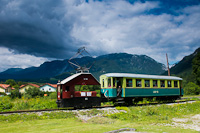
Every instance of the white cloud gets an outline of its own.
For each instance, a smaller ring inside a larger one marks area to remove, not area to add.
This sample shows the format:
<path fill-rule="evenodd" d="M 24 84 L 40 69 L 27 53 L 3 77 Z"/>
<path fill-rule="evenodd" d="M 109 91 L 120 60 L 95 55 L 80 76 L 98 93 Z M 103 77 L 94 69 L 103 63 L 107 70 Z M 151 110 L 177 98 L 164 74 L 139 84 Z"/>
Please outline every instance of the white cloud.
<path fill-rule="evenodd" d="M 86 42 L 88 49 L 91 49 L 97 53 L 127 52 L 133 54 L 145 54 L 155 59 L 160 62 L 164 63 L 166 62 L 165 53 L 169 53 L 169 61 L 176 61 L 180 60 L 185 56 L 192 53 L 199 46 L 200 36 L 199 38 L 200 32 L 200 11 L 199 13 L 200 6 L 191 6 L 181 10 L 181 14 L 177 16 L 165 13 L 158 15 L 144 13 L 152 9 L 159 8 L 159 4 L 154 2 L 136 3 L 133 5 L 125 1 L 112 1 L 112 3 L 103 2 L 99 2 L 83 3 L 80 5 L 73 8 L 71 12 L 77 14 L 76 21 L 74 22 L 74 26 L 72 30 L 72 34 L 75 38 L 80 40 Z"/>
<path fill-rule="evenodd" d="M 6 48 L 4 48 L 0 47 L 0 63 L 1 67 L 0 68 L 0 72 L 3 71 L 4 71 L 9 68 L 25 68 L 33 66 L 38 66 L 42 64 L 44 62 L 49 60 L 46 58 L 40 57 L 36 57 L 31 55 L 25 54 L 14 54 L 13 51 L 11 51 Z"/>

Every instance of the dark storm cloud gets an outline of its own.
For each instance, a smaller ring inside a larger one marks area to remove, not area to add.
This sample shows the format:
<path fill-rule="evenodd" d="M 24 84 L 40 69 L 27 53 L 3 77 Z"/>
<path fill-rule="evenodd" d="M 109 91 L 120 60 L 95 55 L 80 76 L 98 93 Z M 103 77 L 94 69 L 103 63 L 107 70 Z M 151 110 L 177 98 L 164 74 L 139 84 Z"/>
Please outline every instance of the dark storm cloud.
<path fill-rule="evenodd" d="M 51 0 L 53 1 L 42 1 L 20 0 L 12 1 L 6 0 L 8 1 L 2 1 L 0 5 L 0 47 L 5 47 L 13 50 L 17 53 L 23 53 L 30 54 L 38 56 L 46 57 L 59 58 L 65 58 L 69 55 L 70 51 L 74 51 L 79 46 L 78 42 L 74 38 L 70 36 L 70 32 L 72 27 L 72 21 L 73 17 L 69 16 L 66 16 L 66 11 L 64 6 L 62 2 Z"/>
<path fill-rule="evenodd" d="M 40 62 L 37 65 L 44 61 L 49 60 L 52 58 L 68 58 L 75 54 L 78 48 L 85 46 L 92 56 L 96 56 L 111 53 L 115 53 L 124 52 L 132 54 L 142 54 L 147 55 L 160 62 L 165 63 L 165 53 L 168 53 L 169 60 L 174 62 L 179 61 L 185 56 L 191 54 L 195 49 L 199 47 L 200 37 L 200 5 L 198 0 L 189 0 L 185 1 L 173 0 L 159 0 L 161 1 L 153 0 L 98 0 L 91 0 L 87 1 L 81 0 L 63 0 L 59 1 L 51 0 L 44 1 L 38 0 L 1 0 L 0 3 L 0 62 L 8 58 L 1 51 L 6 51 L 10 61 L 4 62 L 5 66 L 2 70 L 12 66 L 16 67 L 20 67 L 21 64 L 25 64 L 23 68 L 36 64 L 34 62 Z M 27 64 L 26 64 L 20 60 L 27 60 Z M 28 60 L 35 60 L 32 62 Z"/>

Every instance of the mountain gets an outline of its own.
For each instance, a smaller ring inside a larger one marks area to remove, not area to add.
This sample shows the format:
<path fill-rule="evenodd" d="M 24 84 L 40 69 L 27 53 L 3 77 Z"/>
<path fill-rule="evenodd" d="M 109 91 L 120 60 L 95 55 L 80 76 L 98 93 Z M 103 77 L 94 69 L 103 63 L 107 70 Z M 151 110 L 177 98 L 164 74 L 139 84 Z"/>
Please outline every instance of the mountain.
<path fill-rule="evenodd" d="M 200 48 L 199 48 L 195 50 L 195 52 L 188 56 L 185 56 L 177 65 L 173 66 L 170 70 L 170 72 L 177 75 L 184 72 L 185 71 L 191 71 L 192 69 L 192 61 L 195 57 L 197 54 L 198 53 L 200 52 Z"/>
<path fill-rule="evenodd" d="M 105 73 L 116 72 L 121 73 L 121 72 L 125 73 L 148 74 L 160 74 L 164 71 L 165 67 L 163 64 L 157 62 L 153 59 L 145 55 L 134 55 L 123 53 L 119 53 L 121 54 L 114 53 L 116 54 L 110 54 L 97 57 L 94 65 L 91 70 L 92 73 L 96 76 L 98 76 Z"/>
<path fill-rule="evenodd" d="M 59 61 L 61 60 L 54 60 L 56 61 L 46 62 L 42 64 L 38 67 L 31 67 L 24 69 L 17 70 L 19 69 L 17 68 L 15 68 L 9 69 L 1 73 L 0 74 L 0 79 L 6 79 L 10 78 L 15 79 L 32 79 L 47 78 L 52 77 L 56 75 L 60 74 L 64 72 L 68 69 L 72 69 L 70 70 L 74 69 L 69 66 L 66 66 L 67 62 L 68 64 L 67 60 Z"/>
<path fill-rule="evenodd" d="M 4 71 L 5 72 L 3 73 L 10 74 L 21 71 L 22 70 L 24 69 L 20 68 L 9 68 L 11 69 L 6 69 L 8 70 Z"/>
<path fill-rule="evenodd" d="M 94 62 L 95 62 L 90 70 L 91 73 L 98 79 L 101 74 L 113 72 L 133 73 L 148 74 L 159 74 L 163 73 L 165 69 L 164 65 L 145 55 L 135 55 L 124 53 L 114 53 L 96 57 L 97 58 L 87 57 L 77 58 L 73 60 L 82 66 L 85 65 L 89 65 L 89 66 Z M 63 79 L 69 76 L 73 73 L 75 73 L 75 71 L 73 67 L 69 64 L 67 59 L 65 60 L 57 60 L 53 61 L 45 62 L 38 67 L 32 67 L 24 69 L 14 68 L 12 68 L 0 73 L 0 79 L 14 79 L 26 81 L 52 82 L 57 82 L 58 79 L 62 80 Z"/>
<path fill-rule="evenodd" d="M 184 57 L 181 61 L 174 66 L 170 68 L 170 71 L 171 75 L 176 75 L 181 77 L 188 81 L 193 81 L 194 79 L 194 75 L 192 75 L 192 61 L 200 51 L 200 48 L 199 48 L 195 50 L 195 52 L 189 55 Z M 164 75 L 167 75 L 167 72 L 165 72 Z"/>

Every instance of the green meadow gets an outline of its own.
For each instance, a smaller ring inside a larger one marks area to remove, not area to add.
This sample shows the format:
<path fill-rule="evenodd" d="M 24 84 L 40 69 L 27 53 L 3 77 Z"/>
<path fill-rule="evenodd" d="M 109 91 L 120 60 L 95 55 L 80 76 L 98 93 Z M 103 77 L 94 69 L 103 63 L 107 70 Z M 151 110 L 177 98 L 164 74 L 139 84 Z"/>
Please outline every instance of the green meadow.
<path fill-rule="evenodd" d="M 99 110 L 95 109 L 78 111 L 60 111 L 54 112 L 32 113 L 15 114 L 7 115 L 0 115 L 0 119 L 1 125 L 0 130 L 2 133 L 11 132 L 56 132 L 100 132 L 98 133 L 106 132 L 123 128 L 135 128 L 139 132 L 178 132 L 184 133 L 199 132 L 196 130 L 187 128 L 185 129 L 181 126 L 174 124 L 174 119 L 189 119 L 182 124 L 191 125 L 192 127 L 193 122 L 192 117 L 199 114 L 200 110 L 200 101 L 195 101 L 197 102 L 182 104 L 167 105 L 161 104 L 163 105 L 144 106 L 122 107 L 114 107 L 118 112 L 113 113 L 109 113 L 104 110 Z M 79 116 L 91 118 L 86 120 L 83 119 Z"/>

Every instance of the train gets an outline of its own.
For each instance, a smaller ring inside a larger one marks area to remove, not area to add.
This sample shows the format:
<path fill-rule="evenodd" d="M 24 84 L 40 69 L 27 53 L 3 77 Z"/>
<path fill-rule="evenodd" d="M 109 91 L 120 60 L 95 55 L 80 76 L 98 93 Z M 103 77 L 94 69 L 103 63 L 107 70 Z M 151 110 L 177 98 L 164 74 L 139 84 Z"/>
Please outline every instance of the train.
<path fill-rule="evenodd" d="M 182 78 L 174 76 L 147 75 L 143 74 L 121 73 L 107 73 L 100 76 L 99 82 L 91 73 L 87 73 L 81 72 L 82 73 L 77 73 L 57 83 L 57 99 L 56 104 L 57 102 L 58 107 L 64 107 L 85 108 L 89 108 L 95 106 L 100 106 L 102 102 L 112 102 L 118 105 L 131 105 L 145 98 L 151 99 L 155 98 L 161 100 L 175 100 L 181 98 L 183 95 Z M 76 91 L 75 88 L 76 85 L 84 86 L 85 85 L 96 85 L 100 86 L 100 96 L 97 96 L 97 91 Z"/>

